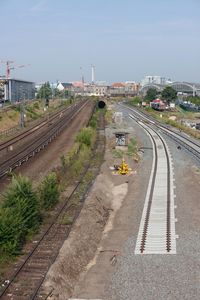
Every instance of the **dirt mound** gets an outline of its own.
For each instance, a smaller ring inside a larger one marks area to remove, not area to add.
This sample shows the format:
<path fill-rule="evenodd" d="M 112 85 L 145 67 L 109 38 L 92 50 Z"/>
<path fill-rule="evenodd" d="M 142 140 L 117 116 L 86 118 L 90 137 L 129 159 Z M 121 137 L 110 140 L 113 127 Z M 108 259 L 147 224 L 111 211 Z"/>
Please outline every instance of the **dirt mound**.
<path fill-rule="evenodd" d="M 61 249 L 58 257 L 55 263 L 53 264 L 48 273 L 44 285 L 45 294 L 50 294 L 49 299 L 66 299 L 70 296 L 79 275 L 84 269 L 92 258 L 93 258 L 102 236 L 102 232 L 109 217 L 109 211 L 113 209 L 110 199 L 114 196 L 112 192 L 113 183 L 102 174 L 97 177 L 94 185 L 74 226 L 68 238 Z"/>

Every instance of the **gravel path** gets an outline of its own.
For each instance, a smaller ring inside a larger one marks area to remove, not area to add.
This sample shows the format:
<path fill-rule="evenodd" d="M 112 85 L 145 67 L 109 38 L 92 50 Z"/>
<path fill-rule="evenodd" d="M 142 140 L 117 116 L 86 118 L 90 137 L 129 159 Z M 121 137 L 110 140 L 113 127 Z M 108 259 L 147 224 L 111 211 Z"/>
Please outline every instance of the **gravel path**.
<path fill-rule="evenodd" d="M 138 170 L 137 175 L 129 178 L 128 188 L 128 192 L 121 208 L 115 218 L 113 229 L 104 240 L 103 238 L 100 246 L 102 251 L 96 260 L 96 264 L 87 271 L 77 284 L 72 298 L 114 300 L 153 300 L 157 299 L 178 300 L 195 300 L 200 299 L 200 240 L 199 236 L 200 228 L 200 163 L 193 158 L 184 149 L 178 150 L 176 144 L 167 137 L 165 139 L 171 152 L 173 158 L 175 178 L 176 194 L 175 204 L 176 204 L 175 214 L 178 221 L 176 224 L 176 234 L 180 235 L 177 241 L 177 255 L 134 255 L 136 241 L 146 193 L 151 166 L 152 157 L 151 142 L 142 129 L 126 116 L 127 127 L 133 127 L 141 145 L 145 147 L 142 161 Z M 113 258 L 116 258 L 113 264 Z"/>
<path fill-rule="evenodd" d="M 200 174 L 197 170 L 200 165 L 194 160 L 183 150 L 178 150 L 176 144 L 166 138 L 168 144 L 172 154 L 174 164 L 176 192 L 176 202 L 177 206 L 176 213 L 178 220 L 176 224 L 176 232 L 179 236 L 177 243 L 177 255 L 134 255 L 134 251 L 136 238 L 134 231 L 124 245 L 123 250 L 123 255 L 120 260 L 119 265 L 115 273 L 113 274 L 111 284 L 108 286 L 103 299 L 127 300 L 136 299 L 146 299 L 150 300 L 157 299 L 194 299 L 200 299 L 200 256 L 199 252 L 200 246 L 199 232 L 200 228 L 200 199 L 199 195 L 200 189 Z"/>

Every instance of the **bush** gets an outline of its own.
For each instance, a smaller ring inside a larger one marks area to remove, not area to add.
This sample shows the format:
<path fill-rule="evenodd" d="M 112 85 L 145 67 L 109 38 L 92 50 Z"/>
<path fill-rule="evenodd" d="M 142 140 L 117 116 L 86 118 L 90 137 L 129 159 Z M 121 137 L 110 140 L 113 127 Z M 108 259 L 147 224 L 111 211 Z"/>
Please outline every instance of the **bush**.
<path fill-rule="evenodd" d="M 40 204 L 43 209 L 48 209 L 52 207 L 58 202 L 59 198 L 59 191 L 56 173 L 54 172 L 53 172 L 48 175 L 45 178 L 41 184 L 39 188 L 39 196 Z"/>
<path fill-rule="evenodd" d="M 130 155 L 136 154 L 137 152 L 137 144 L 136 140 L 132 138 L 130 141 L 130 143 L 128 145 L 128 150 L 127 154 Z"/>
<path fill-rule="evenodd" d="M 90 122 L 89 121 L 89 125 L 93 128 L 96 128 L 97 126 L 97 122 L 96 118 L 92 118 Z"/>
<path fill-rule="evenodd" d="M 142 103 L 142 101 L 141 97 L 137 96 L 135 96 L 130 100 L 128 102 L 129 104 L 135 106 Z"/>
<path fill-rule="evenodd" d="M 76 138 L 76 142 L 81 143 L 79 144 L 83 144 L 89 147 L 91 146 L 93 138 L 94 138 L 94 130 L 92 128 L 88 127 L 87 128 L 83 128 L 78 134 Z"/>
<path fill-rule="evenodd" d="M 32 185 L 29 179 L 25 177 L 20 176 L 16 177 L 13 177 L 11 185 L 8 188 L 4 196 L 4 201 L 2 206 L 0 210 L 0 254 L 5 252 L 10 255 L 16 255 L 21 248 L 25 239 L 28 234 L 34 231 L 38 228 L 41 218 L 40 219 L 39 207 L 36 194 L 32 189 Z"/>
<path fill-rule="evenodd" d="M 34 102 L 33 105 L 33 106 L 34 109 L 38 109 L 39 111 L 40 106 L 39 108 L 39 103 L 38 102 Z"/>

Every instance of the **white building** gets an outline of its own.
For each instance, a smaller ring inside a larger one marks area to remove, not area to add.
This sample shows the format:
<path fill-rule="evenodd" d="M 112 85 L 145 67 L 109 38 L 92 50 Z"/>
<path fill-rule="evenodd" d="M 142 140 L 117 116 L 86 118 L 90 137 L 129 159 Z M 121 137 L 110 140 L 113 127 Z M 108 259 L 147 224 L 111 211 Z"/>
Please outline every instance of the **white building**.
<path fill-rule="evenodd" d="M 73 85 L 71 84 L 73 83 L 67 83 L 62 82 L 58 83 L 56 87 L 59 91 L 70 90 L 71 90 Z"/>
<path fill-rule="evenodd" d="M 144 79 L 141 80 L 141 86 L 143 86 L 149 84 L 156 84 L 165 85 L 171 83 L 171 80 L 161 76 L 151 76 L 153 75 L 149 76 L 150 75 L 146 76 L 145 75 Z"/>

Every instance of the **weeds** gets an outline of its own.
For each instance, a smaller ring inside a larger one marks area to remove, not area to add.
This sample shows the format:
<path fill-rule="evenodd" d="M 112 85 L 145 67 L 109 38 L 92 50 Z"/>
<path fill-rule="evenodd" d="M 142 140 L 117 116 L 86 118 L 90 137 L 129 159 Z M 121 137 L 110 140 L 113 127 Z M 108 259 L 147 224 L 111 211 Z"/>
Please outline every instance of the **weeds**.
<path fill-rule="evenodd" d="M 73 222 L 73 218 L 70 216 L 66 214 L 62 219 L 61 222 L 61 224 L 66 225 L 71 225 Z"/>
<path fill-rule="evenodd" d="M 94 129 L 90 128 L 92 127 L 86 127 L 88 128 L 83 128 L 78 134 L 76 138 L 76 142 L 78 142 L 82 147 L 82 145 L 86 145 L 86 146 L 90 147 L 94 139 Z"/>
<path fill-rule="evenodd" d="M 116 149 L 112 151 L 114 159 L 115 158 L 123 158 L 124 154 L 125 153 L 121 150 L 116 150 Z"/>
<path fill-rule="evenodd" d="M 39 193 L 38 195 L 40 203 L 42 209 L 49 209 L 55 205 L 58 202 L 59 198 L 59 188 L 56 174 L 55 172 L 51 172 L 51 173 L 47 175 L 39 187 Z"/>
<path fill-rule="evenodd" d="M 136 140 L 132 138 L 130 141 L 129 145 L 128 143 L 128 148 L 127 155 L 131 156 L 135 154 L 137 154 L 138 151 L 137 144 Z"/>
<path fill-rule="evenodd" d="M 18 254 L 28 234 L 35 231 L 38 227 L 41 221 L 37 196 L 35 192 L 33 191 L 31 182 L 28 178 L 20 176 L 16 176 L 12 178 L 12 182 L 6 192 L 4 196 L 4 201 L 2 206 L 0 210 L 0 254 L 5 253 L 12 256 Z"/>

